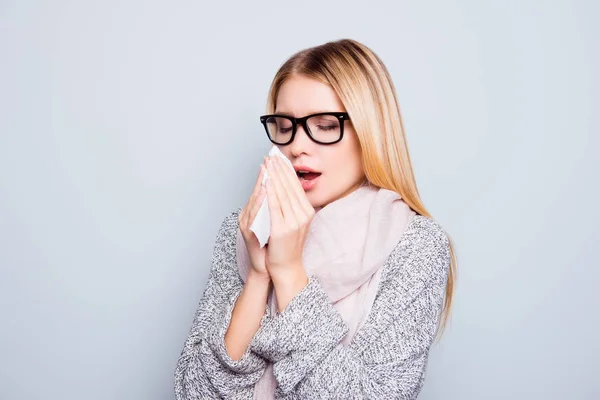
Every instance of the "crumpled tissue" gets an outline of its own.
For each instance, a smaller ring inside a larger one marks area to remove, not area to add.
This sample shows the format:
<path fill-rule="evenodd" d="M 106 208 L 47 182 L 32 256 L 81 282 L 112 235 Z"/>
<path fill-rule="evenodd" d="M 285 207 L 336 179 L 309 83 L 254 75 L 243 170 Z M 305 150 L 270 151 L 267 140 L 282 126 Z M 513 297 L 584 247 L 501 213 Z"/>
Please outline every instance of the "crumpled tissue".
<path fill-rule="evenodd" d="M 267 197 L 265 195 L 260 208 L 255 218 L 250 227 L 250 229 L 256 236 L 262 249 L 266 243 L 267 245 L 270 235 L 270 216 Z M 270 156 L 280 156 L 290 168 L 295 172 L 291 162 L 279 149 L 276 145 L 273 145 L 268 154 Z M 266 182 L 269 177 L 265 168 L 261 186 L 265 186 Z"/>

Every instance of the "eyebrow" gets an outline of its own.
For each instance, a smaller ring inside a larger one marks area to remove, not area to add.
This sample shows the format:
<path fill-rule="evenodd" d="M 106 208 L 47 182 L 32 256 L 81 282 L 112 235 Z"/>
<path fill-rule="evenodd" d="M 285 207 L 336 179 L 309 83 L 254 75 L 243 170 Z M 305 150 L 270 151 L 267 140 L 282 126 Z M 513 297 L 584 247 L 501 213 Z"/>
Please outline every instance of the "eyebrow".
<path fill-rule="evenodd" d="M 304 115 L 309 115 L 321 113 L 330 112 L 346 112 L 344 111 L 338 111 L 326 110 L 322 109 L 324 110 L 314 110 Z M 274 114 L 284 115 L 287 116 L 294 117 L 291 113 L 283 111 L 275 111 Z"/>

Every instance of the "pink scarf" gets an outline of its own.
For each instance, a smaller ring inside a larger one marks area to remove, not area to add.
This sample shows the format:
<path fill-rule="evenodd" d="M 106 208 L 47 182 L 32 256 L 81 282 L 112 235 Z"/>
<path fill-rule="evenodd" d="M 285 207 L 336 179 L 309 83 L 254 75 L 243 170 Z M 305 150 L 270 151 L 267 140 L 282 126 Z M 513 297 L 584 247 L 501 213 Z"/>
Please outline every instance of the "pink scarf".
<path fill-rule="evenodd" d="M 383 265 L 416 213 L 395 192 L 366 183 L 344 197 L 316 210 L 308 232 L 303 251 L 303 265 L 309 276 L 316 276 L 350 330 L 342 340 L 343 345 L 348 345 L 370 312 L 378 287 Z M 276 384 L 271 363 L 255 386 L 254 399 L 273 399 Z M 236 250 L 237 262 L 241 278 L 246 281 L 250 264 L 244 240 L 238 227 Z M 271 291 L 268 301 L 271 311 L 275 314 L 277 307 L 274 291 Z"/>

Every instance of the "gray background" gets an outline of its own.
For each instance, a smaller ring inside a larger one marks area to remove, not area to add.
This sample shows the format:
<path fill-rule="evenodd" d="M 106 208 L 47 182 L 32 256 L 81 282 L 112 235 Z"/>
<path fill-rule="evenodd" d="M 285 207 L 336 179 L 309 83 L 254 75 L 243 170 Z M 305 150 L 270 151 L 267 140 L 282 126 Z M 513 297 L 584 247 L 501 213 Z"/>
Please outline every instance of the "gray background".
<path fill-rule="evenodd" d="M 455 241 L 460 263 L 453 319 L 442 342 L 432 349 L 422 399 L 599 399 L 599 246 L 598 129 L 599 89 L 598 1 L 437 1 L 292 3 L 263 1 L 213 4 L 197 1 L 60 1 L 1 1 L 0 10 L 0 399 L 173 399 L 173 371 L 207 278 L 214 237 L 223 218 L 247 199 L 264 153 L 270 148 L 257 116 L 263 113 L 268 87 L 279 65 L 297 50 L 348 36 L 369 45 L 387 64 L 397 88 L 420 191 L 427 207 Z"/>

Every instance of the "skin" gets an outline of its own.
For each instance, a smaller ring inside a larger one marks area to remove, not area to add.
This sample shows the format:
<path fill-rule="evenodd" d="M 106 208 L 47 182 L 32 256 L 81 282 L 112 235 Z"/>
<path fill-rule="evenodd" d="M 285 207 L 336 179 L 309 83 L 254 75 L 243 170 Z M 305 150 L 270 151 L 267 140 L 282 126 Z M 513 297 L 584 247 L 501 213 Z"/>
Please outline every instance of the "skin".
<path fill-rule="evenodd" d="M 345 121 L 343 140 L 333 145 L 324 145 L 313 142 L 299 124 L 294 141 L 290 144 L 278 147 L 294 165 L 306 166 L 321 173 L 319 180 L 313 188 L 305 193 L 296 174 L 287 167 L 279 157 L 265 157 L 265 164 L 260 166 L 260 171 L 251 196 L 239 215 L 240 228 L 248 250 L 251 266 L 247 280 L 233 310 L 230 324 L 225 336 L 225 346 L 232 360 L 240 360 L 260 325 L 271 287 L 274 286 L 279 312 L 283 311 L 289 303 L 309 282 L 302 261 L 302 253 L 306 237 L 316 208 L 324 207 L 358 188 L 364 179 L 358 139 L 351 123 Z M 296 117 L 324 111 L 345 111 L 341 102 L 331 87 L 315 80 L 302 76 L 293 76 L 283 84 L 277 97 L 276 112 Z M 261 249 L 256 237 L 249 229 L 266 195 L 268 201 L 271 220 L 271 236 L 267 245 Z M 269 175 L 265 188 L 260 184 L 266 167 Z"/>
<path fill-rule="evenodd" d="M 315 207 L 323 207 L 355 190 L 364 178 L 359 141 L 351 121 L 345 121 L 344 126 L 344 136 L 341 142 L 331 145 L 323 145 L 313 142 L 299 124 L 294 141 L 290 144 L 285 146 L 278 146 L 282 153 L 295 165 L 304 165 L 322 173 L 316 186 L 306 193 L 309 202 Z M 277 98 L 276 113 L 298 117 L 323 111 L 346 111 L 341 101 L 331 87 L 313 79 L 302 76 L 296 76 L 287 80 L 281 87 Z"/>

